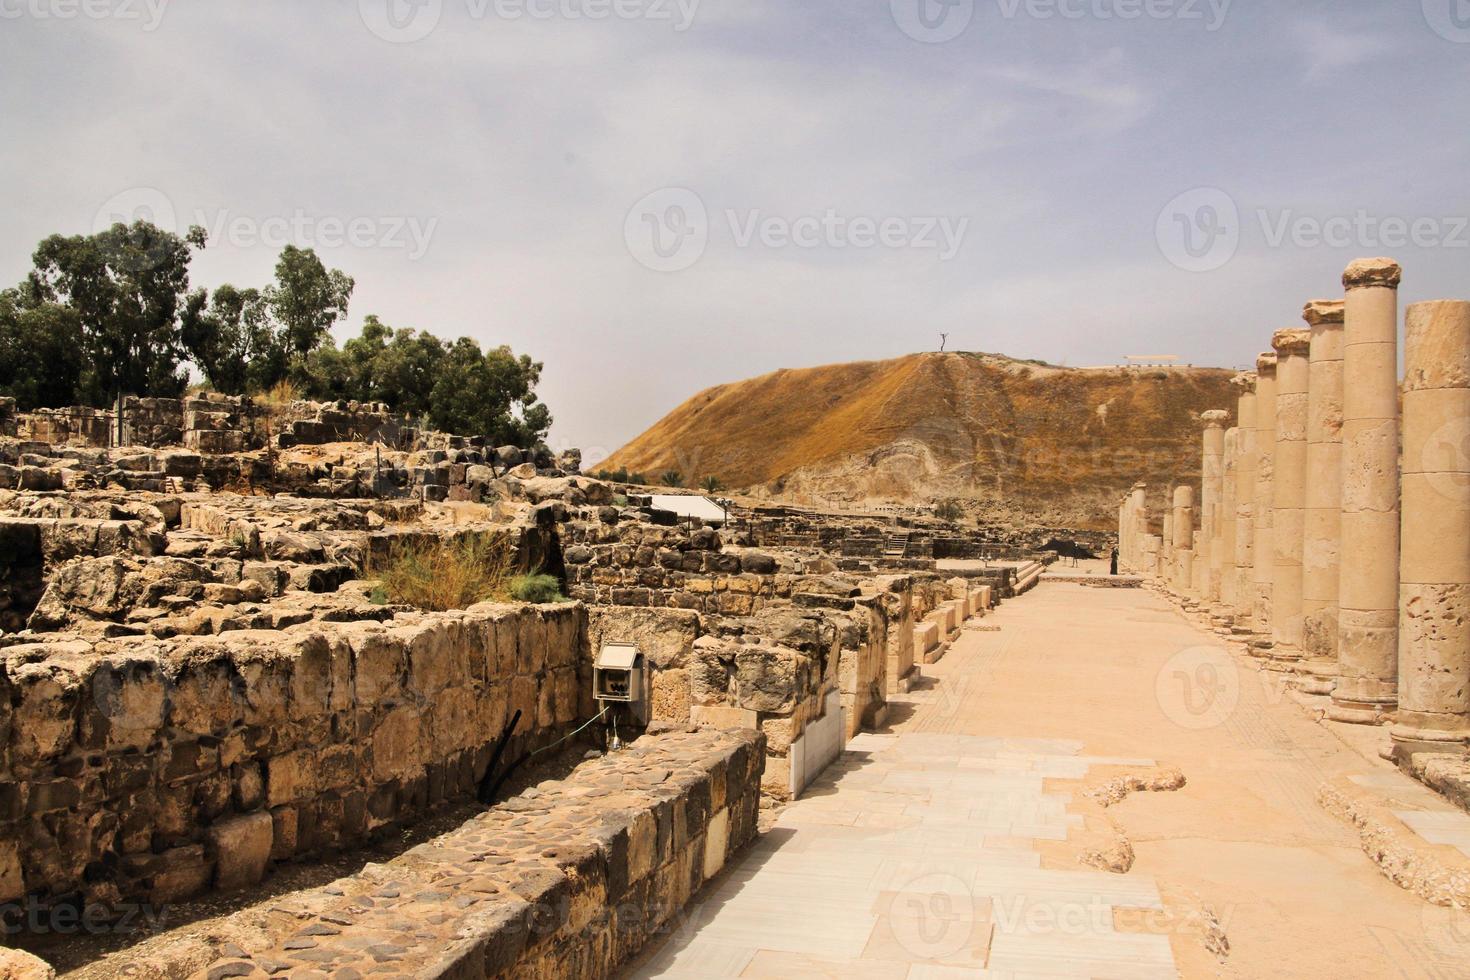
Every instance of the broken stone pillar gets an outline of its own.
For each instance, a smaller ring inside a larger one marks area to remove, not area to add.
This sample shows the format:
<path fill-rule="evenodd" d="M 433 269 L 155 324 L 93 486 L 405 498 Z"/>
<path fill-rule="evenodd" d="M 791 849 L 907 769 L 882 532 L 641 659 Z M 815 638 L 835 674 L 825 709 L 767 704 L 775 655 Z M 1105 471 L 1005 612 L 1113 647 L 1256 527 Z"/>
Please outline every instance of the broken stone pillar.
<path fill-rule="evenodd" d="M 1239 464 L 1239 427 L 1232 427 L 1225 432 L 1223 442 L 1223 462 L 1220 504 L 1216 519 L 1216 535 L 1211 557 L 1216 560 L 1214 572 L 1218 586 L 1216 614 L 1230 617 L 1234 613 L 1236 581 L 1235 567 L 1237 520 L 1237 475 Z"/>
<path fill-rule="evenodd" d="M 1173 498 L 1173 542 L 1175 561 L 1173 585 L 1176 591 L 1183 593 L 1191 591 L 1194 566 L 1194 505 L 1193 488 L 1187 484 L 1175 487 Z"/>
<path fill-rule="evenodd" d="M 1402 531 L 1399 622 L 1399 710 L 1391 733 L 1399 753 L 1411 747 L 1453 752 L 1452 744 L 1470 740 L 1470 301 L 1440 301 L 1414 304 L 1406 310 L 1405 375 L 1403 384 Z"/>
<path fill-rule="evenodd" d="M 1343 301 L 1321 300 L 1307 304 L 1303 315 L 1311 330 L 1307 442 L 1307 481 L 1303 553 L 1302 609 L 1303 613 L 1301 678 L 1298 686 L 1309 694 L 1331 694 L 1337 673 L 1338 601 L 1340 587 L 1341 443 L 1343 380 Z"/>
<path fill-rule="evenodd" d="M 1401 267 L 1390 259 L 1363 259 L 1351 263 L 1345 273 L 1343 472 L 1339 612 L 1339 672 L 1328 717 L 1338 721 L 1377 724 L 1397 706 L 1397 642 L 1400 532 L 1399 515 L 1397 336 L 1397 288 L 1401 280 Z"/>
<path fill-rule="evenodd" d="M 1253 612 L 1255 597 L 1253 578 L 1254 564 L 1254 522 L 1257 462 L 1255 429 L 1257 404 L 1255 373 L 1241 373 L 1232 382 L 1240 392 L 1237 410 L 1238 427 L 1237 444 L 1239 459 L 1236 470 L 1236 504 L 1234 516 L 1236 527 L 1235 560 L 1235 579 L 1233 608 L 1237 623 L 1248 623 Z"/>
<path fill-rule="evenodd" d="M 1218 538 L 1224 464 L 1224 424 L 1230 419 L 1227 411 L 1212 410 L 1202 413 L 1200 419 L 1204 426 L 1202 446 L 1201 532 L 1197 559 L 1201 566 L 1199 592 L 1201 599 L 1207 602 L 1218 602 L 1220 560 Z"/>
<path fill-rule="evenodd" d="M 1266 353 L 1258 358 L 1255 414 L 1256 422 L 1256 459 L 1253 524 L 1253 593 L 1252 626 L 1259 635 L 1252 645 L 1257 649 L 1268 648 L 1270 643 L 1272 587 L 1274 572 L 1274 549 L 1272 538 L 1274 503 L 1272 482 L 1275 445 L 1277 359 L 1275 353 Z"/>
<path fill-rule="evenodd" d="M 1272 659 L 1279 662 L 1296 662 L 1302 657 L 1302 562 L 1307 471 L 1307 419 L 1309 375 L 1310 331 L 1303 329 L 1279 330 L 1272 339 L 1278 358 L 1276 378 L 1276 439 L 1273 466 L 1273 514 Z"/>

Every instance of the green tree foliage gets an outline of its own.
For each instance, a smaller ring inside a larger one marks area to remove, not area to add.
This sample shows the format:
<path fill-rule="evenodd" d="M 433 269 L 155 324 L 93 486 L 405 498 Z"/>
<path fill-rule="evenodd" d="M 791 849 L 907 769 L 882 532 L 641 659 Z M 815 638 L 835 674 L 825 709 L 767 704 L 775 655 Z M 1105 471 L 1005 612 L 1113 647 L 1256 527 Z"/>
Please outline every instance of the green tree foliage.
<path fill-rule="evenodd" d="M 684 478 L 682 473 L 676 470 L 667 470 L 661 476 L 661 481 L 665 487 L 682 487 L 684 482 Z"/>
<path fill-rule="evenodd" d="M 15 398 L 21 410 L 63 405 L 74 402 L 83 366 L 81 321 L 75 310 L 57 303 L 27 304 L 19 289 L 0 291 L 0 393 Z"/>
<path fill-rule="evenodd" d="M 180 361 L 190 359 L 215 390 L 231 394 L 261 394 L 285 379 L 309 398 L 375 401 L 450 433 L 485 437 L 492 445 L 536 446 L 548 432 L 553 418 L 535 393 L 543 365 L 502 345 L 486 351 L 470 337 L 449 343 L 428 332 L 394 328 L 369 315 L 359 335 L 337 348 L 330 330 L 346 316 L 355 281 L 339 270 L 328 270 L 313 250 L 287 246 L 277 263 L 273 282 L 261 289 L 226 286 L 189 292 L 188 268 L 192 250 L 204 247 L 204 230 L 194 227 L 183 239 L 142 221 L 86 236 L 48 238 L 37 247 L 32 274 L 16 288 L 0 292 L 0 394 L 14 396 L 23 410 L 78 403 L 107 405 L 118 393 L 176 397 L 189 379 Z"/>
<path fill-rule="evenodd" d="M 485 352 L 475 340 L 465 337 L 449 344 L 429 332 L 392 328 L 374 316 L 368 316 L 359 336 L 347 341 L 340 351 L 329 344 L 314 350 L 306 360 L 301 386 L 311 397 L 383 401 L 402 413 L 426 420 L 437 429 L 464 435 L 483 436 L 492 444 L 531 447 L 544 438 L 553 418 L 535 393 L 543 365 L 502 346 Z"/>
<path fill-rule="evenodd" d="M 212 298 L 202 289 L 189 294 L 181 320 L 181 340 L 192 361 L 198 366 L 214 390 L 234 395 L 267 389 L 285 376 L 288 364 L 287 353 L 272 322 L 269 307 L 261 291 L 254 289 L 239 289 L 227 284 L 218 287 Z"/>
<path fill-rule="evenodd" d="M 701 484 L 702 489 L 706 492 L 711 494 L 720 492 L 724 489 L 724 485 L 718 477 L 712 475 L 704 478 Z"/>
<path fill-rule="evenodd" d="M 33 256 L 34 268 L 24 283 L 8 293 L 10 312 L 0 322 L 0 344 L 15 349 L 43 325 L 60 329 L 61 342 L 74 343 L 80 363 L 63 359 L 53 368 L 48 361 L 6 386 L 56 405 L 77 402 L 100 406 L 109 403 L 118 393 L 180 394 L 188 376 L 180 369 L 181 347 L 179 316 L 189 286 L 188 269 L 192 250 L 204 247 L 204 231 L 196 227 L 182 238 L 142 220 L 129 225 L 119 223 L 97 234 L 66 237 L 57 234 L 42 241 Z M 27 369 L 10 364 L 6 373 Z"/>
<path fill-rule="evenodd" d="M 284 345 L 291 355 L 302 359 L 329 340 L 331 328 L 346 317 L 348 305 L 355 286 L 354 280 L 339 270 L 328 270 L 313 250 L 287 245 L 282 253 L 275 269 L 275 282 L 264 291 L 264 299 L 281 328 Z"/>

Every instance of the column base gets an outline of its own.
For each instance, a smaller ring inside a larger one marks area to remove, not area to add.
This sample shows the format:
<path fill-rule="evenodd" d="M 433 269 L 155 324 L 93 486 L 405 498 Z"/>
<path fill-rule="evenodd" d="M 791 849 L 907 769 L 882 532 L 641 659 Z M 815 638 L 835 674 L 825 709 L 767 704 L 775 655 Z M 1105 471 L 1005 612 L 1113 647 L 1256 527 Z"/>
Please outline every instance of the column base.
<path fill-rule="evenodd" d="M 1303 654 L 1299 646 L 1283 641 L 1273 641 L 1265 669 L 1269 670 L 1289 672 L 1295 671 L 1303 659 Z"/>
<path fill-rule="evenodd" d="M 1453 753 L 1470 747 L 1470 722 L 1464 727 L 1439 727 L 1446 719 L 1442 716 L 1425 716 L 1410 712 L 1401 712 L 1389 732 L 1398 756 L 1401 747 L 1407 753 L 1420 752 Z"/>
<path fill-rule="evenodd" d="M 1247 645 L 1250 655 L 1257 658 L 1265 659 L 1270 657 L 1273 644 L 1271 637 L 1257 634 L 1248 640 Z"/>
<path fill-rule="evenodd" d="M 1334 695 L 1331 703 L 1327 709 L 1326 716 L 1329 720 L 1350 724 L 1381 725 L 1392 721 L 1397 704 L 1394 700 L 1375 702 L 1345 699 Z"/>
<path fill-rule="evenodd" d="M 1315 695 L 1331 695 L 1336 688 L 1337 664 L 1335 659 L 1311 659 L 1302 661 L 1295 665 L 1297 673 L 1296 687 L 1304 693 Z"/>

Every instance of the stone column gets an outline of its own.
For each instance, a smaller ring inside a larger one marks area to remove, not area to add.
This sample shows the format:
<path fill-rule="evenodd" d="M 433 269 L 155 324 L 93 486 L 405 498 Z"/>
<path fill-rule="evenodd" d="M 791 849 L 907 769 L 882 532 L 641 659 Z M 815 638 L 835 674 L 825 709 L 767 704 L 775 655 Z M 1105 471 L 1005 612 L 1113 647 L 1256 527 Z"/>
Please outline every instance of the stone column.
<path fill-rule="evenodd" d="M 1173 541 L 1175 564 L 1173 585 L 1176 591 L 1187 594 L 1191 589 L 1193 572 L 1194 505 L 1193 488 L 1187 484 L 1175 487 L 1173 498 Z"/>
<path fill-rule="evenodd" d="M 1272 660 L 1279 662 L 1295 662 L 1302 658 L 1302 559 L 1304 536 L 1304 514 L 1307 472 L 1307 426 L 1310 332 L 1304 329 L 1285 329 L 1274 334 L 1273 345 L 1277 353 L 1276 438 L 1273 468 L 1273 497 Z"/>
<path fill-rule="evenodd" d="M 1257 650 L 1268 649 L 1270 644 L 1272 586 L 1274 572 L 1274 554 L 1272 536 L 1274 505 L 1272 481 L 1275 445 L 1276 401 L 1276 356 L 1274 352 L 1260 355 L 1257 361 L 1255 452 L 1256 460 L 1253 523 L 1253 592 L 1252 625 L 1258 636 L 1251 644 Z"/>
<path fill-rule="evenodd" d="M 1219 557 L 1215 569 L 1218 586 L 1216 615 L 1227 618 L 1233 616 L 1235 605 L 1236 578 L 1237 478 L 1240 450 L 1239 427 L 1232 427 L 1224 433 L 1223 450 L 1224 448 L 1220 505 L 1216 520 L 1216 536 L 1211 558 Z"/>
<path fill-rule="evenodd" d="M 1449 752 L 1470 738 L 1470 301 L 1442 301 L 1413 304 L 1406 312 L 1405 375 L 1403 387 L 1402 538 L 1399 623 L 1399 709 L 1392 733 L 1398 755 L 1413 747 Z"/>
<path fill-rule="evenodd" d="M 1340 586 L 1341 446 L 1343 375 L 1343 336 L 1344 302 L 1321 299 L 1307 304 L 1303 315 L 1311 330 L 1307 442 L 1307 481 L 1303 554 L 1303 629 L 1299 687 L 1310 694 L 1331 694 L 1337 674 L 1338 600 Z"/>
<path fill-rule="evenodd" d="M 1214 410 L 1202 413 L 1200 419 L 1204 426 L 1202 442 L 1201 529 L 1198 559 L 1201 564 L 1200 598 L 1208 604 L 1219 600 L 1219 524 L 1224 462 L 1224 425 L 1229 419 L 1229 412 Z"/>
<path fill-rule="evenodd" d="M 1158 576 L 1160 583 L 1166 587 L 1171 587 L 1174 579 L 1174 564 L 1175 558 L 1173 536 L 1173 513 L 1172 498 L 1168 498 L 1165 505 L 1162 523 L 1162 531 L 1159 555 L 1159 567 Z"/>
<path fill-rule="evenodd" d="M 1396 708 L 1398 683 L 1397 642 L 1400 526 L 1399 519 L 1397 333 L 1397 288 L 1401 280 L 1401 267 L 1389 258 L 1353 261 L 1345 272 L 1343 473 L 1339 613 L 1339 672 L 1328 717 L 1338 721 L 1375 724 Z"/>
<path fill-rule="evenodd" d="M 1237 411 L 1239 430 L 1237 437 L 1239 456 L 1236 473 L 1236 507 L 1234 517 L 1236 529 L 1234 613 L 1238 630 L 1248 624 L 1253 613 L 1255 598 L 1253 577 L 1254 567 L 1254 523 L 1257 458 L 1256 453 L 1256 374 L 1242 373 L 1234 378 L 1232 382 L 1240 392 Z"/>
<path fill-rule="evenodd" d="M 1150 532 L 1147 508 L 1147 486 L 1141 482 L 1134 485 L 1130 492 L 1130 514 L 1132 533 L 1135 542 L 1132 560 L 1134 573 L 1142 572 L 1147 567 L 1143 560 L 1145 541 Z"/>

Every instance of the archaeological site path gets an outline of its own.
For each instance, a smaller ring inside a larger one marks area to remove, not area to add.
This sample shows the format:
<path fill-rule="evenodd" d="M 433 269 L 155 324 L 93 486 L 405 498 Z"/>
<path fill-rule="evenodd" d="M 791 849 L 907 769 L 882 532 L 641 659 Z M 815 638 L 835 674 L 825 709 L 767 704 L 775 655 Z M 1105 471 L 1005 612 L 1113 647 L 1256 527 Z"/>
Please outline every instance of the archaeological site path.
<path fill-rule="evenodd" d="M 845 978 L 1074 977 L 1458 977 L 1470 962 L 1470 913 L 1439 909 L 1387 880 L 1361 849 L 1358 831 L 1327 812 L 1315 799 L 1324 781 L 1346 780 L 1421 813 L 1425 825 L 1464 818 L 1428 791 L 1325 726 L 1216 636 L 1197 628 L 1153 591 L 1048 582 L 969 627 L 914 692 L 896 698 L 888 730 L 855 738 L 846 755 L 689 909 L 671 938 L 628 971 L 629 977 L 841 977 Z M 1173 767 L 1185 775 L 1182 789 L 1132 792 L 1105 809 L 1086 794 L 1123 776 L 1155 777 Z M 1091 847 L 1116 856 L 1131 846 L 1136 859 L 1125 875 L 1088 867 L 1078 857 Z"/>

